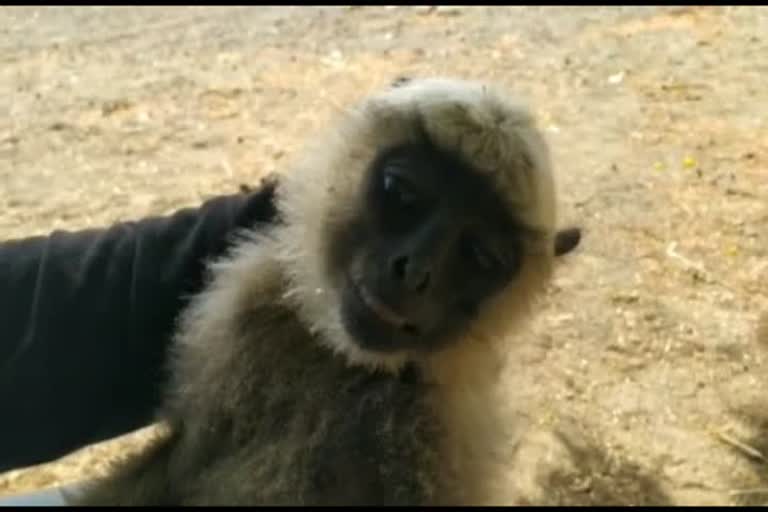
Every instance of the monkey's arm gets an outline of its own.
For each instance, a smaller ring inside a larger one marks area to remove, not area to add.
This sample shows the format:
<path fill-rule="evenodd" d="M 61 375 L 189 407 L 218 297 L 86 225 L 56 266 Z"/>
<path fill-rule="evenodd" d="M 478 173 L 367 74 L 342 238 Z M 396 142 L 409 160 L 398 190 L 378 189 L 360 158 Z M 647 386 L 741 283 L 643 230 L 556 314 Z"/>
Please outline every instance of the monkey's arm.
<path fill-rule="evenodd" d="M 105 229 L 76 232 L 54 232 L 49 236 L 7 241 L 0 245 L 0 414 L 3 434 L 0 438 L 0 471 L 50 461 L 85 445 L 114 437 L 149 424 L 160 400 L 165 355 L 177 315 L 189 297 L 202 286 L 205 261 L 224 251 L 233 232 L 238 228 L 275 221 L 274 189 L 277 183 L 273 177 L 252 192 L 211 199 L 198 208 L 185 209 L 167 217 L 122 223 Z"/>

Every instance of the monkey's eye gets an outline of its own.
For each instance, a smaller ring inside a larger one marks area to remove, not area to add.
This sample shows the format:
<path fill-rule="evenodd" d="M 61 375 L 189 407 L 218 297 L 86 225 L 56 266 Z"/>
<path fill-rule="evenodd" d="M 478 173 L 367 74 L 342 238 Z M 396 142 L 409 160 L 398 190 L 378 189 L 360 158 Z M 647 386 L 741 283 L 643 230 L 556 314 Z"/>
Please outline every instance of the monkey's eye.
<path fill-rule="evenodd" d="M 400 204 L 406 206 L 416 203 L 419 199 L 419 194 L 412 185 L 402 178 L 391 172 L 384 173 L 382 185 L 385 194 Z"/>

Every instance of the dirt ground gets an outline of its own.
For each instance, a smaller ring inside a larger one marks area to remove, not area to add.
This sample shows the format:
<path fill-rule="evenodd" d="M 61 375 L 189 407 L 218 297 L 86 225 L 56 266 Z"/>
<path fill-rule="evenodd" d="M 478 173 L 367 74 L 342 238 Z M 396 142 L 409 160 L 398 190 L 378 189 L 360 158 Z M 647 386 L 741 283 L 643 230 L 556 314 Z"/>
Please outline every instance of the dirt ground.
<path fill-rule="evenodd" d="M 565 263 L 529 330 L 513 338 L 513 363 L 508 374 L 509 400 L 520 412 L 521 444 L 509 471 L 519 504 L 669 504 L 702 505 L 768 504 L 768 315 L 758 336 L 759 319 L 768 309 L 768 7 L 684 7 L 632 7 L 314 8 L 302 7 L 0 8 L 0 238 L 20 237 L 166 213 L 255 181 L 265 172 L 284 171 L 306 137 L 319 130 L 336 110 L 401 74 L 444 75 L 494 80 L 531 101 L 551 142 L 560 185 L 562 223 L 579 223 L 585 230 L 582 248 Z M 29 490 L 96 475 L 109 457 L 140 442 L 141 435 L 88 448 L 51 464 L 0 474 L 0 495 Z"/>

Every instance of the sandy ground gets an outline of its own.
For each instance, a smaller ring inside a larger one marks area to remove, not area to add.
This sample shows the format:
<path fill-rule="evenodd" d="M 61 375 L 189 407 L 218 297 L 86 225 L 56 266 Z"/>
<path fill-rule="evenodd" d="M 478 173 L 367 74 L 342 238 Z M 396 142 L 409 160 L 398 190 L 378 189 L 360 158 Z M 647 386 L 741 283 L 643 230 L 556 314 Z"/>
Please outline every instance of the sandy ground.
<path fill-rule="evenodd" d="M 759 342 L 759 317 L 768 313 L 768 9 L 763 7 L 692 7 L 451 8 L 99 8 L 0 8 L 0 238 L 27 236 L 60 228 L 75 229 L 172 211 L 256 180 L 262 173 L 284 170 L 305 137 L 320 129 L 334 111 L 401 74 L 440 74 L 495 80 L 532 101 L 551 142 L 560 181 L 563 222 L 578 222 L 586 229 L 582 247 L 562 268 L 529 332 L 515 337 L 508 399 L 520 412 L 522 439 L 509 473 L 517 504 L 768 504 L 768 352 L 768 316 Z M 87 449 L 54 463 L 0 475 L 0 494 L 35 489 L 97 474 L 111 455 L 138 445 L 137 436 Z"/>

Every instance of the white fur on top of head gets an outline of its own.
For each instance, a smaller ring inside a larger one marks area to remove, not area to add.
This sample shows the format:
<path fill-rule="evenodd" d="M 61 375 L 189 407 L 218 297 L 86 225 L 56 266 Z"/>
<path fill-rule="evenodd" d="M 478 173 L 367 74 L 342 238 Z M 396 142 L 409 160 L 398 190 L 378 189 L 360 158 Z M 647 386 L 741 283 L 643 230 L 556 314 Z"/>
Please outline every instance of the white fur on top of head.
<path fill-rule="evenodd" d="M 525 245 L 526 255 L 521 275 L 485 309 L 477 323 L 483 328 L 482 337 L 497 334 L 517 320 L 527 301 L 542 288 L 550 272 L 555 226 L 555 194 L 547 147 L 527 109 L 521 104 L 508 98 L 492 86 L 476 82 L 436 78 L 410 81 L 401 86 L 389 88 L 367 99 L 346 113 L 340 125 L 310 148 L 301 164 L 286 174 L 278 191 L 279 207 L 287 224 L 277 232 L 278 258 L 289 279 L 289 289 L 286 296 L 312 330 L 332 349 L 347 357 L 350 363 L 395 369 L 415 354 L 400 353 L 387 356 L 362 350 L 348 335 L 341 322 L 337 276 L 328 275 L 325 259 L 329 253 L 328 235 L 330 227 L 346 225 L 357 212 L 363 179 L 372 162 L 381 150 L 409 142 L 418 142 L 425 135 L 439 148 L 457 153 L 476 171 L 489 175 L 516 219 L 540 235 Z"/>

